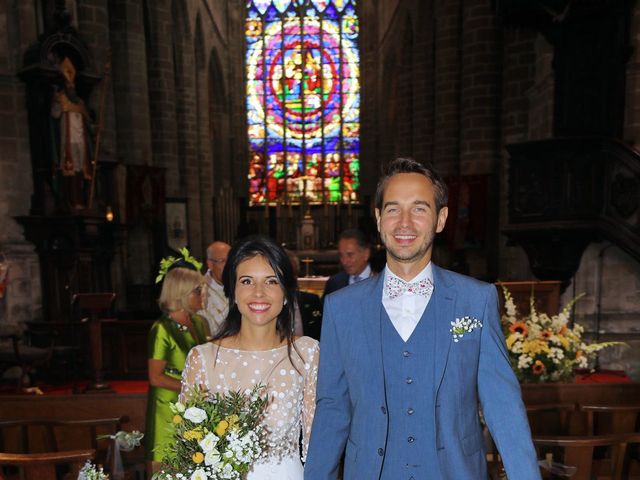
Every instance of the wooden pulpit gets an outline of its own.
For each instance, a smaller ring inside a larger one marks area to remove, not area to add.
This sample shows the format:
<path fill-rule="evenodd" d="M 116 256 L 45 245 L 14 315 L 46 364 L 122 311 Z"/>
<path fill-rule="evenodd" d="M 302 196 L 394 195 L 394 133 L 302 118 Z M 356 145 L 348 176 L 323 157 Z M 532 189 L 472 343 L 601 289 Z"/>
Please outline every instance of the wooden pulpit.
<path fill-rule="evenodd" d="M 506 287 L 512 295 L 514 303 L 520 316 L 526 316 L 530 311 L 530 299 L 533 294 L 536 308 L 538 312 L 544 312 L 550 316 L 557 315 L 560 311 L 560 301 L 561 281 L 515 281 L 513 282 L 496 282 L 499 293 L 501 312 L 504 306 L 504 298 L 501 286 Z"/>
<path fill-rule="evenodd" d="M 75 294 L 72 300 L 72 304 L 82 312 L 86 312 L 88 316 L 89 335 L 91 355 L 91 363 L 93 374 L 93 379 L 86 388 L 85 393 L 98 393 L 111 392 L 112 390 L 109 384 L 104 380 L 103 373 L 102 338 L 102 321 L 98 314 L 111 309 L 115 297 L 115 293 L 85 293 Z"/>

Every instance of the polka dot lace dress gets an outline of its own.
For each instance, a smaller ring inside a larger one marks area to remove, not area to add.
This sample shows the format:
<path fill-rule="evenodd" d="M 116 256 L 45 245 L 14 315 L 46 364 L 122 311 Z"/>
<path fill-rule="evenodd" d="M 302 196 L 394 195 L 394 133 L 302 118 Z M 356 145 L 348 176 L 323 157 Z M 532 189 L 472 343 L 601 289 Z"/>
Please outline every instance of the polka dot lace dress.
<path fill-rule="evenodd" d="M 181 400 L 187 391 L 195 385 L 200 385 L 212 392 L 223 393 L 249 389 L 258 384 L 266 385 L 270 401 L 265 413 L 264 424 L 268 432 L 266 456 L 257 463 L 247 478 L 261 480 L 270 478 L 302 480 L 302 466 L 300 462 L 299 438 L 302 431 L 303 459 L 306 455 L 315 406 L 315 394 L 319 355 L 319 343 L 310 337 L 299 337 L 292 346 L 290 360 L 285 346 L 263 351 L 249 351 L 223 347 L 210 342 L 193 348 L 189 353 L 183 374 Z"/>

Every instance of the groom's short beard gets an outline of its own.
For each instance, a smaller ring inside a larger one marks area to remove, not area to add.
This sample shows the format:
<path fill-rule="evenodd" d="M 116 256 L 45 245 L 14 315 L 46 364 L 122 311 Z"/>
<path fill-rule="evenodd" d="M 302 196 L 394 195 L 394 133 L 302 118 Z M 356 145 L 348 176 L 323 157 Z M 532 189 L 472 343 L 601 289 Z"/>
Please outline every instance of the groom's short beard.
<path fill-rule="evenodd" d="M 436 225 L 434 225 L 433 229 L 422 244 L 417 251 L 412 253 L 410 252 L 404 255 L 399 254 L 385 244 L 386 249 L 389 256 L 390 256 L 399 263 L 408 263 L 406 264 L 414 263 L 422 259 L 431 248 L 432 248 L 434 241 L 436 233 Z M 382 238 L 383 242 L 384 244 L 384 238 Z"/>

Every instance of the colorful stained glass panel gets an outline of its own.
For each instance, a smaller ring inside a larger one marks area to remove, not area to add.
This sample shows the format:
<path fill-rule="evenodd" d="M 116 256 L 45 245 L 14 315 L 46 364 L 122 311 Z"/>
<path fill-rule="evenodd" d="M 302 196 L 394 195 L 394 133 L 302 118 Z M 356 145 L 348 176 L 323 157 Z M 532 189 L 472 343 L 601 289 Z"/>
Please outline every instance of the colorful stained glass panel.
<path fill-rule="evenodd" d="M 355 0 L 255 0 L 247 2 L 247 18 L 245 22 L 245 34 L 247 38 L 246 66 L 249 155 L 249 195 L 251 204 L 312 202 L 357 202 L 359 183 L 359 84 L 358 19 L 355 13 Z"/>

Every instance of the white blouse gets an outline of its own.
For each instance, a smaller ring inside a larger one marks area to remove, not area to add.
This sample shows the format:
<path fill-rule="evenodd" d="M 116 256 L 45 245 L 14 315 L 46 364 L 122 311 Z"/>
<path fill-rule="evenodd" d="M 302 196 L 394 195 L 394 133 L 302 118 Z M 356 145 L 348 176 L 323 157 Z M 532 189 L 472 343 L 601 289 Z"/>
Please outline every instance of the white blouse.
<path fill-rule="evenodd" d="M 299 337 L 291 347 L 291 361 L 288 356 L 286 345 L 266 351 L 248 351 L 223 347 L 210 342 L 194 347 L 189 353 L 183 373 L 181 399 L 183 400 L 188 389 L 199 384 L 213 393 L 218 392 L 223 394 L 230 391 L 243 391 L 259 384 L 267 386 L 269 400 L 264 419 L 264 425 L 267 430 L 267 458 L 283 458 L 299 456 L 299 442 L 301 429 L 303 434 L 303 458 L 306 456 L 315 407 L 319 351 L 319 342 L 309 337 Z"/>

